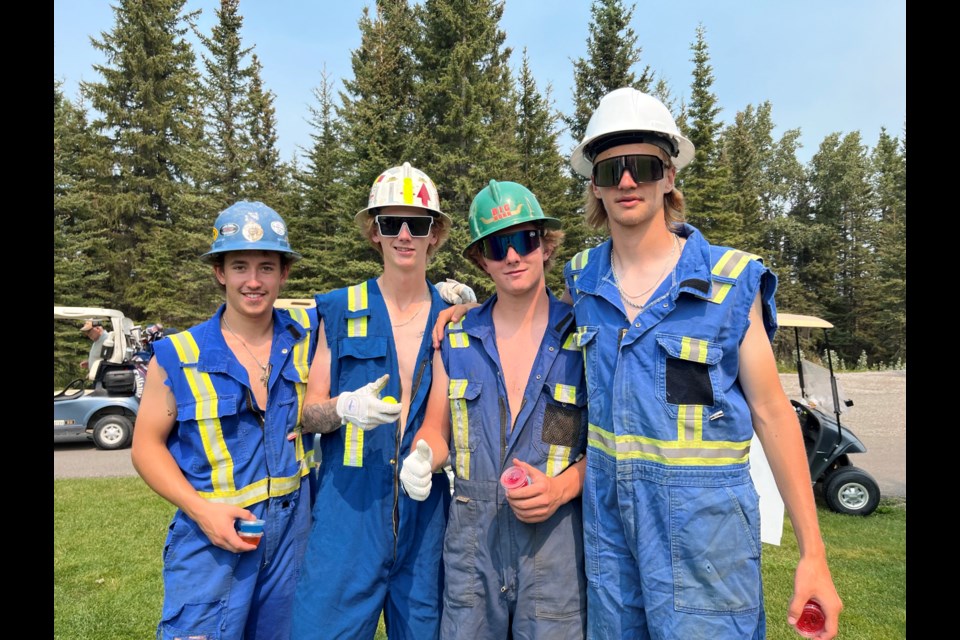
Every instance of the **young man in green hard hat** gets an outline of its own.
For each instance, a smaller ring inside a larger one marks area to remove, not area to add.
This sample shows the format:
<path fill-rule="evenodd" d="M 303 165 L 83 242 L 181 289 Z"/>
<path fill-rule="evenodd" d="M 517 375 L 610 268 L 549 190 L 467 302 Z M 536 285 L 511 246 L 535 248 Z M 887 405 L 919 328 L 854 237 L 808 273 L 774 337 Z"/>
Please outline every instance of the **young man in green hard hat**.
<path fill-rule="evenodd" d="M 576 345 L 572 309 L 547 290 L 544 274 L 563 238 L 558 219 L 545 216 L 535 196 L 520 183 L 491 181 L 473 200 L 469 215 L 471 242 L 465 252 L 495 282 L 496 294 L 461 320 L 448 326 L 439 352 L 434 357 L 433 385 L 423 425 L 416 435 L 417 448 L 405 458 L 400 478 L 408 495 L 419 500 L 428 496 L 449 454 L 454 474 L 454 499 L 443 548 L 445 582 L 441 639 L 583 638 L 586 626 L 586 588 L 583 561 L 581 500 L 587 425 L 585 385 L 580 351 Z M 515 464 L 531 482 L 520 488 L 505 488 L 498 479 Z"/>

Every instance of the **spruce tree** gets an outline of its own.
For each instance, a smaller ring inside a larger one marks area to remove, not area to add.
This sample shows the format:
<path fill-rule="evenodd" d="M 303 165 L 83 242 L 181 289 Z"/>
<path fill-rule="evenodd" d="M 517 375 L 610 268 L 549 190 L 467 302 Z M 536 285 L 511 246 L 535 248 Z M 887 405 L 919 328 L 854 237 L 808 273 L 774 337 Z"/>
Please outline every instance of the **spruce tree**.
<path fill-rule="evenodd" d="M 824 302 L 827 319 L 835 325 L 831 341 L 837 352 L 848 361 L 854 361 L 868 345 L 864 344 L 858 328 L 863 312 L 861 287 L 871 286 L 877 272 L 870 253 L 876 241 L 876 229 L 871 210 L 872 199 L 868 158 L 858 131 L 842 137 L 838 132 L 828 135 L 811 161 L 810 181 L 813 197 L 813 219 L 830 232 L 821 255 L 816 257 L 820 267 L 816 273 L 818 279 L 811 288 Z"/>
<path fill-rule="evenodd" d="M 106 56 L 106 63 L 93 66 L 102 77 L 102 82 L 81 83 L 81 88 L 97 115 L 90 125 L 110 141 L 100 149 L 100 162 L 112 166 L 113 178 L 98 189 L 98 223 L 109 250 L 94 257 L 106 274 L 113 306 L 140 320 L 148 300 L 143 294 L 143 281 L 153 276 L 142 268 L 148 255 L 168 256 L 169 246 L 154 245 L 156 227 L 182 227 L 178 203 L 184 188 L 184 151 L 195 143 L 194 117 L 197 82 L 192 49 L 184 37 L 193 14 L 181 14 L 185 0 L 119 0 L 113 8 L 115 23 L 113 29 L 92 40 L 92 45 Z M 174 283 L 168 283 L 170 297 L 174 298 Z"/>
<path fill-rule="evenodd" d="M 645 92 L 651 91 L 655 76 L 646 65 L 638 77 L 634 71 L 641 59 L 642 49 L 637 43 L 638 37 L 630 25 L 636 5 L 632 4 L 627 8 L 621 0 L 593 0 L 587 40 L 587 56 L 573 60 L 574 69 L 573 112 L 564 118 L 574 145 L 580 144 L 590 118 L 603 96 L 617 88 L 632 87 Z M 564 255 L 594 246 L 604 238 L 605 234 L 588 228 L 583 222 L 582 209 L 588 180 L 575 173 L 569 168 L 568 196 L 578 207 L 578 215 L 564 220 Z M 658 82 L 656 86 L 662 91 L 667 92 L 666 83 Z"/>
<path fill-rule="evenodd" d="M 342 249 L 343 245 L 355 241 L 357 232 L 342 206 L 345 183 L 341 176 L 342 159 L 341 140 L 334 112 L 333 82 L 324 66 L 321 72 L 321 84 L 312 91 L 317 104 L 309 106 L 312 146 L 305 150 L 307 166 L 295 174 L 303 195 L 300 213 L 291 222 L 291 239 L 298 239 L 297 249 L 304 257 L 297 265 L 287 286 L 288 290 L 306 292 L 310 295 L 346 285 L 352 273 L 343 273 L 341 267 L 349 254 Z"/>
<path fill-rule="evenodd" d="M 865 292 L 868 309 L 862 320 L 861 331 L 868 336 L 873 347 L 869 360 L 872 365 L 893 365 L 906 362 L 906 259 L 906 163 L 905 144 L 881 129 L 879 140 L 870 157 L 878 229 L 876 250 L 877 277 Z"/>
<path fill-rule="evenodd" d="M 731 208 L 734 206 L 728 168 L 722 161 L 722 149 L 719 138 L 722 125 L 718 118 L 721 109 L 716 96 L 711 90 L 714 80 L 703 24 L 697 26 L 695 41 L 692 45 L 694 68 L 690 102 L 687 108 L 687 117 L 682 130 L 695 146 L 695 159 L 678 176 L 678 186 L 685 195 L 687 220 L 702 232 L 711 243 L 719 245 L 736 246 L 742 243 L 742 225 L 738 213 Z"/>
<path fill-rule="evenodd" d="M 527 53 L 524 48 L 518 80 L 516 116 L 517 126 L 516 148 L 520 154 L 519 170 L 511 180 L 527 186 L 536 196 L 545 214 L 560 219 L 564 229 L 581 223 L 582 217 L 579 212 L 579 201 L 571 198 L 569 190 L 566 158 L 561 155 L 558 140 L 560 132 L 558 125 L 562 116 L 553 109 L 551 97 L 552 87 L 548 84 L 543 95 L 539 91 L 529 65 Z M 554 259 L 555 266 L 547 275 L 548 284 L 558 296 L 564 289 L 562 270 L 564 263 L 575 254 L 573 248 L 564 244 Z"/>
<path fill-rule="evenodd" d="M 279 158 L 276 110 L 274 104 L 276 96 L 273 92 L 265 88 L 262 79 L 262 65 L 257 55 L 252 53 L 247 98 L 250 106 L 249 135 L 252 155 L 249 174 L 244 193 L 245 199 L 263 202 L 281 212 L 289 172 Z"/>
<path fill-rule="evenodd" d="M 513 175 L 518 163 L 515 142 L 514 88 L 509 63 L 511 49 L 505 46 L 505 35 L 499 25 L 504 5 L 494 0 L 425 0 L 415 11 L 422 36 L 414 49 L 420 81 L 417 94 L 419 102 L 417 130 L 424 134 L 418 156 L 419 167 L 433 178 L 439 191 L 442 207 L 454 220 L 452 233 L 445 248 L 437 254 L 427 270 L 433 282 L 449 276 L 475 286 L 480 274 L 459 256 L 469 242 L 467 216 L 471 200 L 491 179 L 504 180 Z"/>
<path fill-rule="evenodd" d="M 217 208 L 229 206 L 247 195 L 250 190 L 248 180 L 254 157 L 250 136 L 250 126 L 254 116 L 250 99 L 251 67 L 243 61 L 253 48 L 242 46 L 241 30 L 244 18 L 239 13 L 239 0 L 220 0 L 220 7 L 216 11 L 217 21 L 210 36 L 197 32 L 197 36 L 208 52 L 201 54 L 205 70 L 202 93 L 205 116 L 205 141 L 210 149 L 201 178 L 204 189 L 212 195 Z"/>

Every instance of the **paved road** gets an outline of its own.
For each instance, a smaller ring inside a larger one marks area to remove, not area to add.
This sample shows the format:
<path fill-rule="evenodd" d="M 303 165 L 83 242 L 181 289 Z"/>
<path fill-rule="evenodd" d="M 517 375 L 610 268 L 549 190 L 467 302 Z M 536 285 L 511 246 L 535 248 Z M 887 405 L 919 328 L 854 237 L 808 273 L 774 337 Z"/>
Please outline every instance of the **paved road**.
<path fill-rule="evenodd" d="M 839 383 L 845 395 L 854 400 L 854 406 L 842 416 L 843 425 L 851 429 L 867 447 L 867 453 L 851 456 L 851 462 L 876 477 L 883 496 L 906 498 L 906 371 L 845 373 L 838 374 Z M 54 444 L 54 478 L 117 477 L 136 475 L 130 460 L 130 450 L 98 451 L 91 442 Z M 796 375 L 783 374 L 781 378 L 785 391 L 792 397 L 798 396 L 798 383 Z"/>

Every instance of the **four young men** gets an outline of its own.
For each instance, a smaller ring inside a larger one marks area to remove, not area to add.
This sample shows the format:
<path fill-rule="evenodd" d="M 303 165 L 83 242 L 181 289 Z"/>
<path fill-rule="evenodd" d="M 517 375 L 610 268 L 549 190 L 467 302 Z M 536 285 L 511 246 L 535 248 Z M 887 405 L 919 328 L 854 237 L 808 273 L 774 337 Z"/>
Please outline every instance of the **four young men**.
<path fill-rule="evenodd" d="M 543 274 L 563 235 L 523 185 L 493 181 L 475 197 L 470 213 L 471 246 L 464 253 L 494 280 L 497 294 L 447 328 L 435 354 L 430 334 L 446 304 L 425 275 L 427 262 L 450 232 L 432 180 L 408 164 L 381 173 L 357 219 L 384 262 L 380 277 L 316 297 L 317 311 L 295 318 L 271 308 L 293 258 L 280 217 L 259 203 L 241 203 L 222 212 L 210 253 L 227 302 L 209 322 L 157 343 L 134 437 L 133 463 L 150 486 L 179 507 L 167 539 L 162 637 L 373 638 L 381 612 L 390 638 L 531 637 L 592 638 L 764 638 L 765 627 L 760 570 L 759 507 L 749 472 L 749 443 L 754 430 L 762 442 L 797 536 L 801 555 L 788 617 L 793 624 L 808 597 L 818 600 L 827 614 L 823 640 L 835 637 L 841 605 L 827 566 L 797 419 L 780 385 L 769 340 L 776 328 L 775 277 L 755 256 L 711 244 L 683 219 L 683 200 L 674 177 L 693 157 L 693 146 L 679 131 L 667 109 L 652 96 L 625 87 L 604 96 L 570 162 L 590 182 L 586 195 L 586 222 L 609 233 L 609 240 L 576 256 L 564 269 L 569 307 L 547 290 Z M 310 538 L 307 493 L 300 488 L 309 471 L 312 434 L 321 434 L 317 453 L 319 480 Z M 264 544 L 254 549 L 236 537 L 234 519 L 266 519 Z M 523 488 L 504 490 L 497 479 L 513 463 L 532 481 Z M 453 502 L 444 466 L 453 467 Z"/>

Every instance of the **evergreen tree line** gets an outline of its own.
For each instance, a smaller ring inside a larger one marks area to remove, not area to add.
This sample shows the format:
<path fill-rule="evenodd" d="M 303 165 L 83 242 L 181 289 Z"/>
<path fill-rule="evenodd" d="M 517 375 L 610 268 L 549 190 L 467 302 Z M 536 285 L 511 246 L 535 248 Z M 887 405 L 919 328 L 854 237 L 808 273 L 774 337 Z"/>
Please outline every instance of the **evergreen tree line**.
<path fill-rule="evenodd" d="M 547 282 L 556 293 L 562 292 L 562 263 L 604 237 L 581 223 L 585 181 L 571 171 L 559 138 L 565 132 L 578 141 L 602 95 L 627 85 L 657 95 L 677 117 L 680 128 L 696 145 L 696 158 L 677 178 L 687 202 L 687 219 L 711 240 L 758 254 L 779 276 L 778 309 L 821 316 L 835 324 L 830 346 L 843 360 L 873 367 L 906 362 L 906 139 L 883 130 L 871 150 L 858 132 L 827 135 L 808 164 L 798 161 L 799 128 L 773 138 L 772 104 L 746 105 L 727 126 L 721 120 L 704 26 L 693 33 L 689 100 L 674 99 L 669 82 L 642 62 L 642 48 L 630 24 L 636 7 L 617 0 L 593 0 L 586 32 L 587 55 L 573 60 L 574 109 L 565 115 L 554 107 L 551 85 L 537 86 L 524 49 L 515 68 L 500 25 L 502 0 L 380 0 L 359 15 L 360 44 L 351 54 L 352 78 L 334 79 L 322 68 L 309 111 L 310 139 L 301 149 L 302 159 L 282 160 L 277 147 L 275 95 L 265 84 L 255 46 L 244 44 L 240 0 L 221 0 L 211 32 L 201 33 L 184 0 L 116 0 L 113 27 L 90 39 L 106 60 L 94 66 L 100 81 L 80 83 L 79 97 L 70 101 L 54 81 L 54 300 L 60 305 L 117 307 L 136 321 L 185 328 L 209 316 L 223 298 L 200 254 L 209 249 L 216 213 L 240 199 L 260 200 L 278 211 L 289 224 L 292 246 L 305 257 L 295 265 L 283 296 L 304 297 L 363 280 L 380 271 L 380 259 L 355 228 L 354 213 L 366 205 L 370 186 L 382 170 L 409 161 L 436 181 L 443 209 L 456 221 L 448 244 L 434 258 L 427 273 L 434 282 L 451 277 L 471 285 L 482 300 L 493 291 L 488 279 L 461 255 L 469 240 L 466 218 L 471 199 L 491 178 L 521 182 L 537 195 L 546 213 L 562 219 L 567 238 Z"/>

